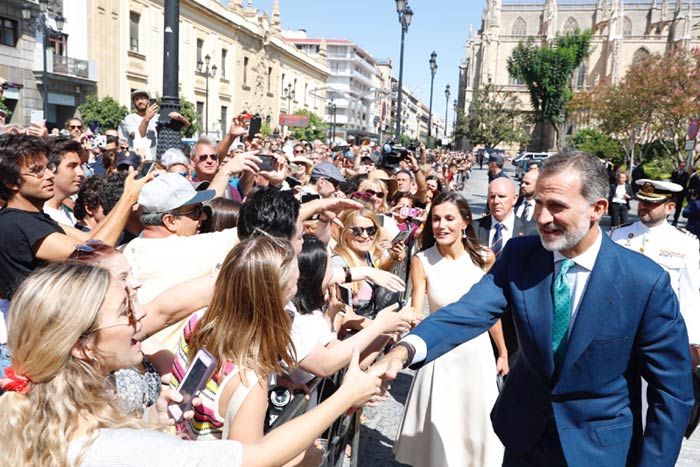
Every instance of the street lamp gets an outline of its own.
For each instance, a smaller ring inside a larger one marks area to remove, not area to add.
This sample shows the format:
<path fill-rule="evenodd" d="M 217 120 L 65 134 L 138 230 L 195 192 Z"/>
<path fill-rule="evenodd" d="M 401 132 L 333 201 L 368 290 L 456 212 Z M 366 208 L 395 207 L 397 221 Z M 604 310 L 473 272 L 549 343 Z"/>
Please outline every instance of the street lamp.
<path fill-rule="evenodd" d="M 436 61 L 437 54 L 434 50 L 431 54 L 431 57 L 429 61 L 431 74 L 430 100 L 429 107 L 428 137 L 428 145 L 431 135 L 432 112 L 433 96 L 433 92 L 434 80 L 436 72 L 438 67 Z"/>
<path fill-rule="evenodd" d="M 209 133 L 208 121 L 209 107 L 209 87 L 208 83 L 210 78 L 214 78 L 216 74 L 217 70 L 217 66 L 215 64 L 211 66 L 211 70 L 209 65 L 211 58 L 207 53 L 204 59 L 204 64 L 200 59 L 197 63 L 197 69 L 200 74 L 204 76 L 206 80 L 205 101 L 205 135 Z"/>
<path fill-rule="evenodd" d="M 284 98 L 287 99 L 288 103 L 288 107 L 287 114 L 291 113 L 291 102 L 295 97 L 295 91 L 291 83 L 288 84 L 288 85 L 283 91 Z"/>
<path fill-rule="evenodd" d="M 43 118 L 48 122 L 48 95 L 49 89 L 47 65 L 48 34 L 51 29 L 48 24 L 49 17 L 48 12 L 49 0 L 39 0 L 39 8 L 40 12 L 36 19 L 36 27 L 42 36 L 43 66 L 42 76 L 43 106 Z M 24 3 L 21 10 L 22 18 L 30 21 L 32 13 L 32 8 L 30 3 Z M 58 15 L 55 19 L 56 28 L 58 33 L 62 30 L 64 25 L 65 19 L 62 15 Z"/>
<path fill-rule="evenodd" d="M 330 136 L 330 145 L 335 141 L 336 125 L 336 111 L 337 107 L 332 98 L 328 106 L 328 111 L 331 135 Z"/>
<path fill-rule="evenodd" d="M 458 120 L 458 103 L 456 99 L 453 102 L 454 117 L 453 118 L 453 130 L 454 132 L 454 127 L 456 127 Z"/>
<path fill-rule="evenodd" d="M 447 84 L 445 90 L 446 103 L 445 116 L 445 136 L 447 139 L 447 128 L 449 104 L 450 92 L 450 86 L 451 85 Z"/>
<path fill-rule="evenodd" d="M 401 129 L 401 120 L 402 90 L 403 68 L 404 50 L 405 36 L 412 20 L 413 12 L 408 4 L 407 0 L 395 0 L 399 22 L 401 25 L 401 39 L 400 60 L 399 81 L 398 86 L 397 109 L 396 135 L 395 136 L 397 140 L 400 139 Z"/>

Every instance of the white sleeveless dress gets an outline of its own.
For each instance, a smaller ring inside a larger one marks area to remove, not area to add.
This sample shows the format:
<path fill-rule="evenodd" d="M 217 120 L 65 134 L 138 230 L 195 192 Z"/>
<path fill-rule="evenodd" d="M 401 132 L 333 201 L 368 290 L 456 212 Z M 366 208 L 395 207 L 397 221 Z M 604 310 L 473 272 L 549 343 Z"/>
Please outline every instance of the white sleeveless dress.
<path fill-rule="evenodd" d="M 394 449 L 397 461 L 419 467 L 440 467 L 445 466 L 468 467 L 501 466 L 505 449 L 491 427 L 490 412 L 498 395 L 496 380 L 497 370 L 488 333 L 483 333 L 423 367 L 416 373 L 407 400 L 402 421 Z M 484 271 L 473 263 L 468 253 L 456 260 L 443 258 L 434 246 L 417 254 L 424 269 L 427 281 L 426 291 L 431 313 L 459 299 L 484 275 Z"/>

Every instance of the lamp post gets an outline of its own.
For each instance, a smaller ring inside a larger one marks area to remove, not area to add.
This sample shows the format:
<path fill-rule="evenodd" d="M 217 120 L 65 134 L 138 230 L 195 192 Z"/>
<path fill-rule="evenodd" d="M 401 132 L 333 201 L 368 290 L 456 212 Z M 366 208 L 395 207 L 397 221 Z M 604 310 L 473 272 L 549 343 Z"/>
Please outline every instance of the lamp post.
<path fill-rule="evenodd" d="M 43 67 L 42 74 L 42 84 L 43 118 L 48 122 L 48 97 L 49 89 L 47 65 L 48 33 L 51 29 L 48 24 L 49 16 L 48 12 L 49 0 L 38 0 L 39 8 L 40 12 L 36 19 L 36 28 L 41 33 L 42 37 Z M 24 3 L 21 12 L 23 19 L 27 20 L 31 19 L 32 11 L 31 4 Z M 59 33 L 63 28 L 65 20 L 64 16 L 59 15 L 55 18 L 56 28 Z"/>
<path fill-rule="evenodd" d="M 210 78 L 214 78 L 216 74 L 217 70 L 217 66 L 215 64 L 211 66 L 211 70 L 209 65 L 211 58 L 207 53 L 204 59 L 204 63 L 200 60 L 197 64 L 197 68 L 199 73 L 204 76 L 206 81 L 205 94 L 205 134 L 208 135 L 209 131 L 208 123 L 209 105 L 209 87 L 208 83 Z"/>
<path fill-rule="evenodd" d="M 336 112 L 337 108 L 335 103 L 332 98 L 328 106 L 328 111 L 330 127 L 330 145 L 335 141 L 336 123 Z"/>
<path fill-rule="evenodd" d="M 457 100 L 454 100 L 453 103 L 454 116 L 453 117 L 453 133 L 458 121 L 458 104 Z"/>
<path fill-rule="evenodd" d="M 446 103 L 445 116 L 445 138 L 447 138 L 447 132 L 448 116 L 450 92 L 450 86 L 451 85 L 447 84 L 445 90 Z"/>
<path fill-rule="evenodd" d="M 295 91 L 291 82 L 283 89 L 283 96 L 287 101 L 287 114 L 291 114 L 291 102 L 295 97 Z M 286 135 L 288 130 L 288 126 L 286 124 L 285 127 L 285 132 L 284 134 Z"/>
<path fill-rule="evenodd" d="M 405 36 L 412 20 L 413 12 L 408 4 L 406 0 L 395 0 L 399 21 L 401 25 L 401 41 L 400 58 L 399 81 L 398 86 L 397 109 L 396 116 L 397 114 L 396 131 L 395 138 L 400 140 L 401 130 L 401 120 L 402 90 L 403 68 L 404 52 Z"/>
<path fill-rule="evenodd" d="M 431 57 L 429 61 L 431 74 L 430 100 L 429 105 L 429 111 L 428 134 L 428 141 L 426 142 L 428 145 L 431 136 L 432 116 L 433 93 L 434 81 L 435 75 L 438 67 L 436 61 L 437 54 L 434 50 L 431 54 Z"/>

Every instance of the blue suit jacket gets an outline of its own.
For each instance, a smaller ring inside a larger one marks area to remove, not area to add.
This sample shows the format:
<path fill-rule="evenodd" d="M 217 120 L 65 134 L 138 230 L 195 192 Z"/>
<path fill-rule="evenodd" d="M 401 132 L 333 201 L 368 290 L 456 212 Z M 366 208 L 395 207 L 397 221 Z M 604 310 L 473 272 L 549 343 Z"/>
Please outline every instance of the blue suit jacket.
<path fill-rule="evenodd" d="M 508 451 L 516 456 L 528 453 L 545 434 L 546 425 L 554 419 L 567 463 L 572 466 L 621 466 L 626 465 L 673 466 L 677 457 L 693 400 L 687 332 L 666 272 L 648 258 L 619 246 L 603 235 L 601 248 L 577 312 L 561 368 L 555 373 L 552 345 L 553 300 L 551 291 L 553 279 L 553 254 L 542 247 L 538 237 L 512 238 L 489 273 L 456 303 L 446 306 L 422 322 L 413 332 L 426 342 L 428 350 L 425 364 L 490 328 L 510 304 L 520 347 L 520 354 L 512 367 L 506 384 L 491 413 L 494 429 Z M 646 429 L 642 434 L 640 406 L 640 375 L 649 383 Z"/>

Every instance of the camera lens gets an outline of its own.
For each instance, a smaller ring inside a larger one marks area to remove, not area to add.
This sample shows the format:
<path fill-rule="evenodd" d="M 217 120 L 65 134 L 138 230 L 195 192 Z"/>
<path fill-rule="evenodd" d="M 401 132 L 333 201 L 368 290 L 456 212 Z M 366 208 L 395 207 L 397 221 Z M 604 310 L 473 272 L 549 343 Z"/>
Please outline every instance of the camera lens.
<path fill-rule="evenodd" d="M 288 389 L 284 387 L 278 386 L 271 390 L 269 395 L 271 403 L 276 407 L 284 407 L 290 402 L 291 398 L 291 393 Z"/>

